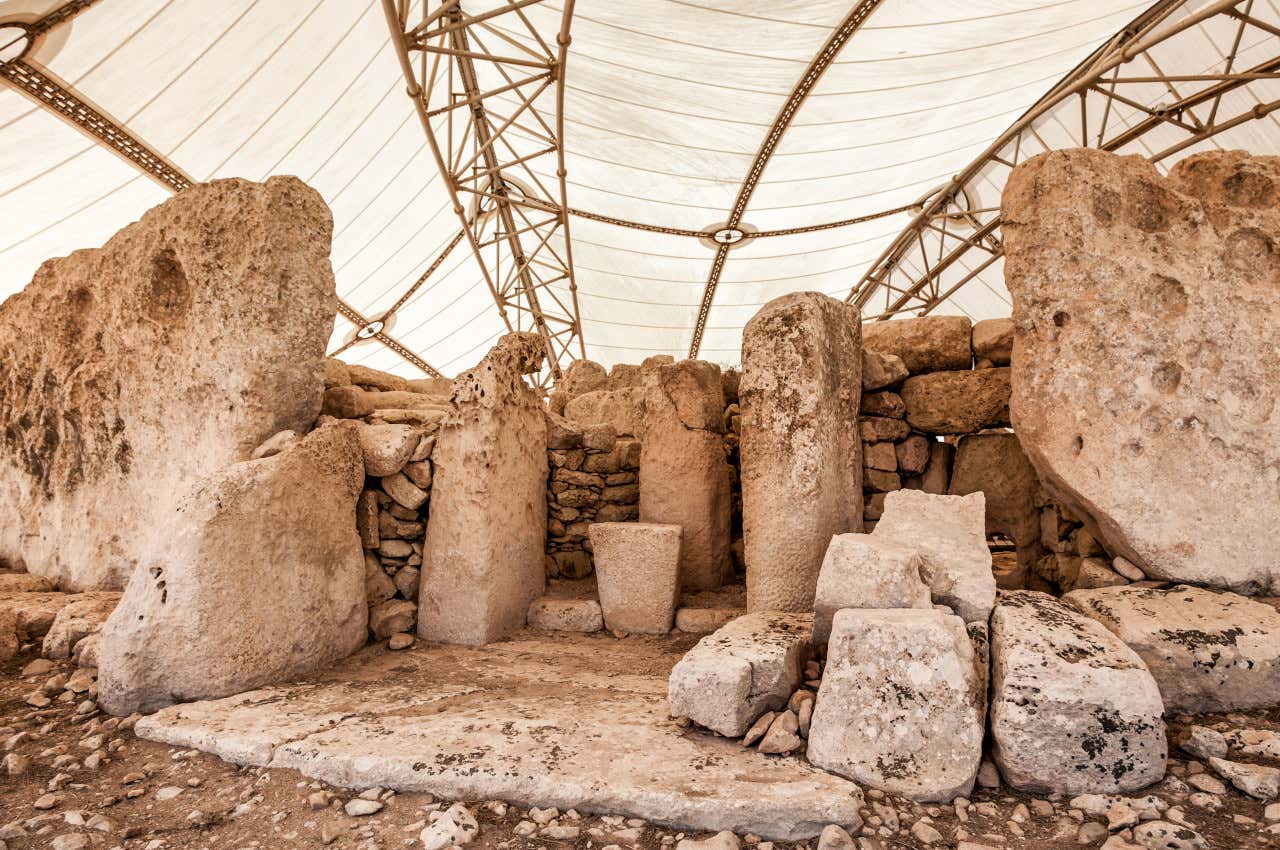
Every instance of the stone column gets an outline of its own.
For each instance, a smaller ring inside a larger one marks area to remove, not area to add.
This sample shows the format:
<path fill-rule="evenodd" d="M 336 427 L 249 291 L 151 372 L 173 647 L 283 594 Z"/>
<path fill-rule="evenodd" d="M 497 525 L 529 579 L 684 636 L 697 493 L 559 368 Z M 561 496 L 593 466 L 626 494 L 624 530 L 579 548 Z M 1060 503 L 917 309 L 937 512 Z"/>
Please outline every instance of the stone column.
<path fill-rule="evenodd" d="M 732 569 L 729 550 L 731 502 L 729 472 L 723 446 L 724 399 L 719 366 L 707 362 L 687 360 L 658 367 L 656 381 L 648 388 L 645 398 L 641 439 L 640 476 L 640 522 L 679 525 L 684 529 L 679 571 L 681 587 L 694 591 L 719 588 Z"/>
<path fill-rule="evenodd" d="M 434 471 L 432 499 L 424 546 L 417 631 L 423 639 L 453 643 L 478 644 L 492 642 L 523 626 L 529 605 L 543 592 L 547 470 L 545 413 L 537 397 L 520 376 L 537 371 L 544 353 L 540 338 L 531 332 L 505 335 L 477 366 L 459 376 L 452 385 L 451 411 L 442 424 L 432 456 Z"/>
<path fill-rule="evenodd" d="M 861 455 L 857 421 L 861 389 L 861 329 L 856 309 L 817 292 L 791 293 L 768 303 L 745 327 L 743 341 L 743 371 L 740 389 L 742 487 L 748 610 L 811 611 L 823 555 L 833 535 L 860 531 L 863 505 Z"/>

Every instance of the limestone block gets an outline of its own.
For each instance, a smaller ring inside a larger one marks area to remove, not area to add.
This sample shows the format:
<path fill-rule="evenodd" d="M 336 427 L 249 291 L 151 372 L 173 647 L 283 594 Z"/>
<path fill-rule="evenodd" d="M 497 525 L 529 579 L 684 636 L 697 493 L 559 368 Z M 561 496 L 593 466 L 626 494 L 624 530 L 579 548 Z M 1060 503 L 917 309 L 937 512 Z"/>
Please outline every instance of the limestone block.
<path fill-rule="evenodd" d="M 921 577 L 929 585 L 933 601 L 950 607 L 966 622 L 986 620 L 994 603 L 996 589 L 990 552 L 985 537 L 985 501 L 981 492 L 965 496 L 938 496 L 914 490 L 900 490 L 886 494 L 884 512 L 872 534 L 876 539 L 914 548 L 919 552 Z"/>
<path fill-rule="evenodd" d="M 853 533 L 833 536 L 824 558 L 817 586 L 813 638 L 815 643 L 826 643 L 831 632 L 832 620 L 838 611 L 845 608 L 866 609 L 919 608 L 928 609 L 932 606 L 929 587 L 921 578 L 921 557 L 915 548 L 870 535 Z"/>
<path fill-rule="evenodd" d="M 409 385 L 407 379 L 373 368 L 357 364 L 345 364 L 347 377 L 350 383 L 372 391 L 409 391 Z"/>
<path fill-rule="evenodd" d="M 859 325 L 854 308 L 819 293 L 803 292 L 786 295 L 767 303 L 745 327 L 743 339 L 743 374 L 740 388 L 741 418 L 740 456 L 748 610 L 811 611 L 822 559 L 832 535 L 861 530 L 862 510 L 861 444 L 855 427 L 862 387 Z"/>
<path fill-rule="evenodd" d="M 970 345 L 971 323 L 967 317 L 941 316 L 922 317 L 862 323 L 862 336 L 864 347 L 880 353 L 894 355 L 900 358 L 911 374 L 951 370 L 968 370 L 973 363 Z"/>
<path fill-rule="evenodd" d="M 1275 608 L 1229 592 L 1218 593 L 1185 585 L 1166 590 L 1144 587 L 1116 587 L 1073 591 L 1064 597 L 1066 601 L 1113 632 L 1142 658 L 1159 686 L 1167 713 L 1224 712 L 1280 705 L 1280 613 Z"/>
<path fill-rule="evenodd" d="M 1163 778 L 1168 752 L 1158 687 L 1139 656 L 1103 627 L 1047 594 L 1016 590 L 1003 595 L 991 618 L 992 696 L 990 724 L 994 758 L 1008 784 L 1022 791 L 1058 794 L 1134 792 Z"/>
<path fill-rule="evenodd" d="M 676 610 L 675 629 L 682 632 L 693 634 L 710 634 L 745 613 L 743 608 L 717 607 L 681 607 Z"/>
<path fill-rule="evenodd" d="M 0 573 L 0 593 L 46 592 L 55 591 L 54 584 L 47 578 L 32 573 Z"/>
<path fill-rule="evenodd" d="M 388 599 L 369 608 L 369 631 L 375 640 L 385 640 L 396 634 L 413 632 L 419 608 L 412 602 L 401 599 Z"/>
<path fill-rule="evenodd" d="M 874 442 L 887 441 L 896 442 L 906 439 L 910 432 L 910 428 L 903 420 L 884 417 L 872 416 L 862 416 L 859 420 L 859 432 L 863 442 Z"/>
<path fill-rule="evenodd" d="M 956 447 L 949 490 L 952 495 L 966 495 L 977 492 L 983 493 L 985 501 L 985 529 L 987 534 L 1001 534 L 1014 541 L 1017 548 L 1018 573 L 1011 578 L 1014 587 L 1018 587 L 1042 552 L 1040 544 L 1040 513 L 1036 505 L 1039 480 L 1034 468 L 1022 450 L 1016 435 L 1012 433 L 992 433 L 963 436 Z"/>
<path fill-rule="evenodd" d="M 682 587 L 693 590 L 715 589 L 733 572 L 729 551 L 730 538 L 731 490 L 723 446 L 722 415 L 725 407 L 719 367 L 708 362 L 687 360 L 657 368 L 657 381 L 647 388 L 641 438 L 639 504 L 641 523 L 672 524 L 683 529 L 679 579 Z M 631 501 L 635 485 L 622 485 L 625 501 Z M 608 496 L 609 487 L 602 496 L 606 501 L 624 501 Z"/>
<path fill-rule="evenodd" d="M 909 375 L 909 371 L 901 358 L 895 355 L 864 349 L 862 353 L 862 388 L 864 392 L 875 391 L 899 383 Z"/>
<path fill-rule="evenodd" d="M 967 434 L 990 428 L 1009 426 L 1010 370 L 1005 367 L 968 371 L 938 372 L 907 378 L 900 391 L 906 410 L 906 419 L 913 428 L 930 434 Z"/>
<path fill-rule="evenodd" d="M 245 458 L 268 437 L 286 429 L 306 433 L 321 409 L 325 347 L 332 330 L 336 303 L 329 254 L 333 220 L 320 195 L 293 177 L 274 177 L 262 184 L 234 178 L 196 185 L 151 210 L 103 245 L 44 262 L 29 285 L 0 304 L 0 506 L 0 561 L 21 562 L 65 588 L 121 589 L 142 557 L 150 532 L 169 516 L 179 495 L 207 474 Z"/>
<path fill-rule="evenodd" d="M 930 453 L 930 439 L 920 434 L 912 434 L 895 447 L 895 456 L 898 469 L 905 474 L 916 475 L 923 473 L 928 464 Z"/>
<path fill-rule="evenodd" d="M 811 655 L 812 615 L 765 612 L 747 613 L 701 639 L 672 669 L 667 687 L 671 716 L 683 717 L 727 737 L 740 737 L 765 712 L 785 707 L 802 680 L 805 665 Z"/>
<path fill-rule="evenodd" d="M 950 443 L 938 442 L 929 442 L 929 459 L 926 467 L 919 480 L 919 488 L 926 493 L 937 495 L 944 495 L 948 493 L 953 469 L 956 447 Z"/>
<path fill-rule="evenodd" d="M 985 361 L 991 366 L 1010 366 L 1014 333 L 1014 324 L 1012 318 L 985 319 L 974 324 L 972 330 L 972 346 L 975 359 L 979 361 Z"/>
<path fill-rule="evenodd" d="M 549 450 L 563 451 L 576 449 L 582 446 L 583 430 L 581 426 L 567 419 L 548 410 L 545 411 L 547 432 L 547 446 Z"/>
<path fill-rule="evenodd" d="M 1275 330 L 1280 324 L 1280 204 L 1280 157 L 1251 157 L 1241 151 L 1213 151 L 1188 155 L 1163 176 L 1146 159 L 1075 149 L 1038 156 L 1020 165 L 1008 180 L 1003 203 L 1007 282 L 1013 301 L 1015 325 L 1012 418 L 1024 448 L 1050 492 L 1080 515 L 1110 555 L 1126 558 L 1153 579 L 1180 581 L 1262 595 L 1280 592 L 1280 563 L 1274 531 L 1280 524 L 1280 352 Z"/>
<path fill-rule="evenodd" d="M 647 388 L 641 384 L 618 389 L 600 390 L 587 393 L 571 400 L 566 404 L 563 414 L 566 418 L 581 425 L 603 424 L 612 426 L 617 435 L 638 437 L 643 424 L 643 407 Z"/>
<path fill-rule="evenodd" d="M 608 374 L 604 367 L 592 361 L 583 359 L 574 361 L 566 367 L 560 380 L 557 385 L 557 389 L 565 391 L 568 401 L 592 391 L 607 389 Z"/>
<path fill-rule="evenodd" d="M 424 639 L 452 643 L 483 644 L 499 639 L 524 625 L 529 605 L 542 594 L 545 582 L 546 500 L 547 465 L 546 420 L 541 402 L 521 376 L 538 371 L 545 353 L 540 336 L 525 332 L 503 336 L 479 364 L 453 381 L 451 411 L 442 423 L 432 455 L 434 475 L 421 572 L 417 634 Z"/>
<path fill-rule="evenodd" d="M 110 592 L 91 592 L 87 594 L 71 594 L 60 592 L 15 592 L 11 593 L 0 593 L 0 611 L 12 612 L 19 642 L 27 642 L 42 638 L 48 633 L 59 611 L 70 602 L 87 595 L 96 595 Z"/>
<path fill-rule="evenodd" d="M 935 610 L 845 610 L 835 614 L 824 672 L 811 722 L 807 755 L 811 763 L 865 785 L 920 801 L 947 801 L 970 794 L 981 759 L 985 720 L 981 701 L 987 688 L 964 624 L 958 617 Z"/>
<path fill-rule="evenodd" d="M 863 445 L 863 463 L 866 468 L 871 469 L 892 472 L 897 471 L 897 456 L 894 443 L 888 442 L 880 442 L 878 443 L 867 443 Z"/>
<path fill-rule="evenodd" d="M 1085 557 L 1080 560 L 1075 579 L 1071 584 L 1071 590 L 1083 590 L 1128 585 L 1130 581 L 1112 570 L 1108 561 L 1095 557 Z"/>
<path fill-rule="evenodd" d="M 558 631 L 585 632 L 598 632 L 605 626 L 600 603 L 593 599 L 579 599 L 544 596 L 534 602 L 530 607 L 527 618 L 529 627 L 539 629 Z"/>
<path fill-rule="evenodd" d="M 878 416 L 899 419 L 904 418 L 906 411 L 904 402 L 898 393 L 886 390 L 881 392 L 866 393 L 861 396 L 859 404 L 859 414 L 865 416 Z"/>
<path fill-rule="evenodd" d="M 76 645 L 83 639 L 100 631 L 105 621 L 120 601 L 120 594 L 112 592 L 78 594 L 59 611 L 44 638 L 41 654 L 46 658 L 55 659 L 71 658 Z"/>
<path fill-rule="evenodd" d="M 422 432 L 407 425 L 395 424 L 367 425 L 361 422 L 357 429 L 363 454 L 366 475 L 379 478 L 393 475 L 401 471 L 410 460 L 422 436 Z"/>
<path fill-rule="evenodd" d="M 681 528 L 677 525 L 640 522 L 592 523 L 589 531 L 595 562 L 599 596 L 605 624 L 612 631 L 664 635 L 672 628 L 679 591 L 681 552 Z"/>
<path fill-rule="evenodd" d="M 320 428 L 275 457 L 236 464 L 199 482 L 177 505 L 131 579 L 120 602 L 100 632 L 99 703 L 114 715 L 150 710 L 177 701 L 224 696 L 295 676 L 347 656 L 364 643 L 367 614 L 364 587 L 364 559 L 352 518 L 364 478 L 362 454 L 354 431 L 333 423 Z"/>

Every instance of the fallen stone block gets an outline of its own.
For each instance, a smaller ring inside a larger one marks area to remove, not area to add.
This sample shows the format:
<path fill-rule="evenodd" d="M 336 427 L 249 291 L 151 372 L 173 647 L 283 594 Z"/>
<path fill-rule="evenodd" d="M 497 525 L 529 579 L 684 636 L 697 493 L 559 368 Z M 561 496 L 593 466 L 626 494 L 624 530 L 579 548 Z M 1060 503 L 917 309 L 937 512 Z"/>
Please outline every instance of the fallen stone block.
<path fill-rule="evenodd" d="M 86 637 L 97 633 L 120 601 L 121 594 L 114 592 L 96 592 L 75 595 L 56 615 L 43 641 L 42 654 L 46 659 L 70 659 L 77 644 Z"/>
<path fill-rule="evenodd" d="M 772 300 L 753 317 L 744 330 L 742 352 L 740 459 L 748 610 L 811 611 L 822 559 L 832 535 L 862 530 L 862 484 L 861 443 L 855 426 L 861 393 L 861 347 L 856 309 L 821 294 L 801 291 Z"/>
<path fill-rule="evenodd" d="M 936 610 L 844 610 L 835 614 L 822 681 L 810 727 L 807 755 L 811 763 L 862 784 L 920 801 L 947 801 L 970 794 L 982 756 L 986 683 L 964 624 L 958 617 Z"/>
<path fill-rule="evenodd" d="M 590 524 L 589 533 L 594 555 L 599 597 L 605 625 L 612 631 L 664 635 L 672 629 L 679 592 L 679 568 L 682 543 L 680 525 L 622 522 Z"/>
<path fill-rule="evenodd" d="M 702 638 L 672 669 L 669 680 L 668 699 L 672 716 L 687 717 L 695 723 L 727 737 L 740 737 L 764 712 L 785 707 L 802 680 L 805 664 L 809 659 L 812 647 L 812 615 L 774 612 L 754 612 L 737 618 L 712 634 Z"/>
<path fill-rule="evenodd" d="M 911 374 L 952 370 L 967 370 L 972 366 L 971 338 L 971 322 L 967 317 L 943 316 L 924 317 L 867 322 L 862 324 L 862 340 L 865 348 L 884 354 L 895 355 L 901 359 Z"/>
<path fill-rule="evenodd" d="M 544 630 L 582 632 L 587 633 L 599 631 L 605 626 L 600 603 L 593 599 L 578 599 L 544 596 L 533 603 L 530 607 L 527 618 L 529 627 Z"/>
<path fill-rule="evenodd" d="M 900 490 L 886 494 L 884 512 L 872 534 L 873 538 L 917 549 L 921 560 L 920 574 L 930 588 L 933 601 L 948 606 L 966 622 L 986 620 L 994 604 L 996 589 L 991 556 L 985 537 L 985 499 L 982 493 L 959 496 L 938 496 L 915 490 Z"/>
<path fill-rule="evenodd" d="M 1166 589 L 1127 586 L 1073 591 L 1063 599 L 1111 631 L 1141 657 L 1160 688 L 1167 713 L 1198 713 L 1221 712 L 1280 705 L 1280 611 L 1231 592 L 1218 592 L 1185 586 Z"/>
<path fill-rule="evenodd" d="M 930 588 L 921 578 L 921 558 L 916 548 L 866 534 L 841 534 L 832 538 L 822 565 L 815 598 L 813 639 L 816 644 L 826 643 L 831 633 L 832 620 L 840 609 L 888 609 L 931 608 Z"/>
<path fill-rule="evenodd" d="M 343 425 L 325 425 L 274 457 L 236 464 L 197 483 L 164 523 L 167 533 L 157 537 L 101 631 L 99 701 L 106 711 L 118 715 L 151 710 L 176 701 L 222 696 L 295 676 L 346 656 L 365 643 L 367 615 L 364 590 L 364 559 L 353 521 L 356 500 L 364 480 L 363 460 L 356 434 Z"/>
<path fill-rule="evenodd" d="M 1028 792 L 1054 794 L 1114 793 L 1138 790 L 1160 780 L 1165 772 L 1167 749 L 1160 691 L 1141 658 L 1101 625 L 1049 595 L 1029 590 L 1004 593 L 991 618 L 992 681 L 990 719 L 994 759 L 1009 785 Z"/>
<path fill-rule="evenodd" d="M 1009 426 L 1010 369 L 1003 367 L 979 370 L 931 373 L 910 378 L 903 383 L 900 393 L 906 410 L 905 418 L 914 429 L 931 434 L 969 434 L 990 428 Z"/>

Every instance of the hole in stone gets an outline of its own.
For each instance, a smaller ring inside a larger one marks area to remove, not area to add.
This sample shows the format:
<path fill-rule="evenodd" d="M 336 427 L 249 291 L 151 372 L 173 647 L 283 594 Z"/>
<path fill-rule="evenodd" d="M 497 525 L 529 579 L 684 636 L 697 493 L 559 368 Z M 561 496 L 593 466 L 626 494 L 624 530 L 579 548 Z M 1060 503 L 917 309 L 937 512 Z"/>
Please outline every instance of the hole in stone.
<path fill-rule="evenodd" d="M 1082 435 L 1077 435 L 1074 439 L 1073 444 L 1075 453 L 1078 454 L 1083 450 L 1084 442 Z"/>
<path fill-rule="evenodd" d="M 1068 323 L 1069 319 L 1069 314 L 1064 311 L 1059 311 L 1054 313 L 1052 320 L 1055 326 L 1062 327 Z"/>

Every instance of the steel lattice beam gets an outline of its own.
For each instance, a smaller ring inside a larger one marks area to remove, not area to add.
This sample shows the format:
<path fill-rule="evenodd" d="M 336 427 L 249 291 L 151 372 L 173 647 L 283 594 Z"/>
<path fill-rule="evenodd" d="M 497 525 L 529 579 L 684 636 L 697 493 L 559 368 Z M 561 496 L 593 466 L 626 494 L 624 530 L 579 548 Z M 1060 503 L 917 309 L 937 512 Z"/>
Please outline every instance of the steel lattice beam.
<path fill-rule="evenodd" d="M 1162 0 L 1151 7 L 1066 76 L 947 185 L 919 201 L 915 217 L 853 287 L 846 299 L 865 313 L 884 320 L 903 313 L 928 314 L 1003 257 L 999 207 L 970 209 L 967 188 L 980 180 L 1003 181 L 1018 163 L 1051 149 L 1037 129 L 1058 110 L 1070 107 L 1080 145 L 1114 152 L 1142 145 L 1155 163 L 1246 122 L 1264 118 L 1280 107 L 1280 101 L 1256 99 L 1253 105 L 1231 111 L 1223 96 L 1247 88 L 1258 80 L 1280 80 L 1280 30 L 1250 14 L 1253 0 L 1221 0 L 1180 19 L 1175 14 L 1189 5 L 1185 0 Z M 1160 69 L 1150 52 L 1161 45 L 1187 35 L 1212 18 L 1234 20 L 1235 38 L 1219 72 L 1174 73 L 1179 69 Z M 1248 68 L 1235 68 L 1244 35 L 1251 30 L 1267 34 L 1271 46 L 1265 58 Z M 1182 136 L 1177 142 L 1152 151 L 1146 143 L 1159 128 L 1175 128 Z M 1161 84 L 1168 97 L 1157 107 L 1145 105 L 1137 87 Z M 1127 126 L 1117 126 L 1114 114 L 1118 105 L 1143 116 Z M 884 305 L 876 312 L 871 303 L 881 297 Z M 1078 99 L 1078 112 L 1069 102 Z"/>
<path fill-rule="evenodd" d="M 501 317 L 508 330 L 535 330 L 544 340 L 549 364 L 538 379 L 544 388 L 559 378 L 563 365 L 585 354 L 570 245 L 563 145 L 563 85 L 573 1 L 563 2 L 556 33 L 541 33 L 523 10 L 546 0 L 496 0 L 490 8 L 469 14 L 458 0 L 423 0 L 420 20 L 409 25 L 407 3 L 383 0 L 383 7 L 407 87 L 466 238 Z M 552 163 L 559 180 L 549 187 L 534 171 L 538 163 Z"/>

